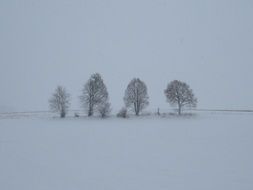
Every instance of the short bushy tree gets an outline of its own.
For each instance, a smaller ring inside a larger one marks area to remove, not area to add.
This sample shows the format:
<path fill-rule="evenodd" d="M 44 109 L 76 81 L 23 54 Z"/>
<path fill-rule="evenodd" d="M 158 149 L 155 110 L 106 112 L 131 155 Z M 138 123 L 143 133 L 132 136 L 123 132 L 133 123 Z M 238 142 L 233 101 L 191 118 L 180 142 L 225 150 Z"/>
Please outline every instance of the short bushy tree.
<path fill-rule="evenodd" d="M 93 112 L 99 111 L 99 109 L 105 105 L 109 105 L 108 100 L 109 102 L 109 98 L 108 94 L 107 89 L 100 74 L 96 73 L 94 74 L 93 74 L 84 86 L 82 92 L 82 94 L 80 98 L 82 105 L 86 110 L 88 114 L 88 116 L 91 116 L 95 113 Z"/>
<path fill-rule="evenodd" d="M 126 89 L 124 99 L 125 105 L 128 109 L 129 107 L 138 117 L 139 113 L 149 104 L 148 98 L 149 99 L 146 85 L 145 84 L 145 83 L 138 78 L 135 78 L 131 80 Z"/>
<path fill-rule="evenodd" d="M 70 105 L 70 96 L 67 92 L 65 88 L 61 86 L 58 86 L 55 91 L 55 92 L 52 97 L 49 101 L 49 104 L 50 108 L 53 112 L 57 112 L 59 113 L 61 118 L 63 118 L 65 117 Z"/>
<path fill-rule="evenodd" d="M 197 103 L 197 98 L 195 98 L 195 97 L 192 90 L 186 83 L 176 80 L 174 80 L 167 85 L 167 87 L 164 91 L 166 97 L 168 102 L 173 106 L 175 106 L 176 105 L 178 109 L 178 114 L 181 115 L 182 109 L 184 107 L 196 107 Z"/>
<path fill-rule="evenodd" d="M 127 118 L 127 109 L 124 107 L 117 113 L 117 117 L 126 118 Z"/>
<path fill-rule="evenodd" d="M 98 106 L 98 111 L 101 117 L 103 118 L 107 117 L 110 113 L 111 111 L 111 107 L 110 103 L 106 102 Z"/>

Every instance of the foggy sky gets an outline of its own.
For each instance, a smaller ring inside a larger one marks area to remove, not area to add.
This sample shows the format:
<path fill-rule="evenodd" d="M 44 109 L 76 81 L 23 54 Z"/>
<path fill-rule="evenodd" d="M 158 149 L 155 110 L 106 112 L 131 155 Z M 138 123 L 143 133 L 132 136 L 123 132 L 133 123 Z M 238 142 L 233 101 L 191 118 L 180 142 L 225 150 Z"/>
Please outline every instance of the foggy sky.
<path fill-rule="evenodd" d="M 166 101 L 163 91 L 169 81 L 176 79 L 187 82 L 193 90 L 199 101 L 198 108 L 240 109 L 253 109 L 253 20 L 253 0 L 172 0 L 53 0 L 0 0 L 0 110 L 22 111 L 37 110 L 48 110 L 48 100 L 57 85 L 64 85 L 71 94 L 72 100 L 72 109 L 79 109 L 79 98 L 83 85 L 94 72 L 99 72 L 107 85 L 113 109 L 117 111 L 123 106 L 123 97 L 126 86 L 133 77 L 138 77 L 147 83 L 150 99 L 150 110 L 158 107 L 165 108 L 171 108 Z"/>

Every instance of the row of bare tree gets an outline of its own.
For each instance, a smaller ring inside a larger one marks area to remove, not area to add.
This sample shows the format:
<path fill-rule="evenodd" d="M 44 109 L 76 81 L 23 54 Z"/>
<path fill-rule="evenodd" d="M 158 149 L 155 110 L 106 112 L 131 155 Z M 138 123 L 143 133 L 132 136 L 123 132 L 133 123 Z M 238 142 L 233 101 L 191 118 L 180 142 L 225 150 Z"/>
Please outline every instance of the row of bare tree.
<path fill-rule="evenodd" d="M 91 116 L 97 113 L 103 118 L 109 115 L 111 111 L 111 105 L 109 102 L 109 95 L 106 87 L 100 74 L 96 73 L 90 76 L 90 78 L 83 87 L 82 94 L 80 97 L 80 101 L 88 116 Z M 124 98 L 125 108 L 121 109 L 117 116 L 122 117 L 126 117 L 128 109 L 132 111 L 138 116 L 144 108 L 146 108 L 149 104 L 149 100 L 147 88 L 146 84 L 138 78 L 135 78 L 131 80 L 126 89 Z M 164 92 L 168 102 L 173 106 L 177 106 L 178 114 L 181 115 L 183 107 L 196 107 L 197 103 L 197 100 L 193 93 L 192 89 L 186 83 L 176 80 L 174 80 L 168 84 Z M 55 112 L 58 112 L 62 118 L 64 118 L 70 106 L 70 95 L 63 86 L 58 86 L 54 93 L 49 101 L 50 109 Z"/>

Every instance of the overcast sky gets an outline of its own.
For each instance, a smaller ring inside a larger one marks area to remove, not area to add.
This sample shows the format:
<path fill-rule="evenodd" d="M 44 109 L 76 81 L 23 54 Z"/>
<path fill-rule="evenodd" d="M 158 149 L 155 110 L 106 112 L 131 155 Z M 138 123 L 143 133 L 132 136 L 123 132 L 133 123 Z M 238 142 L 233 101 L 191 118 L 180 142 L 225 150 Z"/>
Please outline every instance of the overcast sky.
<path fill-rule="evenodd" d="M 72 96 L 72 109 L 79 108 L 79 98 L 82 87 L 92 73 L 97 72 L 101 73 L 108 88 L 112 106 L 116 111 L 123 106 L 123 95 L 128 82 L 134 77 L 138 77 L 147 83 L 150 99 L 150 110 L 158 107 L 168 108 L 163 91 L 169 81 L 176 79 L 187 82 L 195 93 L 199 101 L 198 108 L 247 109 L 253 109 L 253 0 L 247 0 L 146 0 L 37 0 L 0 0 L 0 110 L 22 111 L 35 110 L 48 110 L 48 100 L 57 85 L 64 85 Z"/>

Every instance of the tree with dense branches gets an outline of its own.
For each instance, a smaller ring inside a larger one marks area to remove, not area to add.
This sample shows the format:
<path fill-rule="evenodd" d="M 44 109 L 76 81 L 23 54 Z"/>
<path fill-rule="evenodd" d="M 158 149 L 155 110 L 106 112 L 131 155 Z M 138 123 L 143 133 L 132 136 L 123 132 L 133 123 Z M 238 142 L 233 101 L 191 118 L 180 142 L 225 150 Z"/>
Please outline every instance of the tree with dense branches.
<path fill-rule="evenodd" d="M 128 108 L 132 109 L 133 112 L 134 110 L 135 115 L 137 115 L 138 116 L 143 109 L 148 106 L 149 103 L 148 98 L 149 100 L 146 84 L 138 78 L 135 78 L 131 80 L 126 89 L 124 98 L 125 106 Z"/>
<path fill-rule="evenodd" d="M 184 107 L 196 107 L 197 103 L 197 98 L 195 98 L 195 97 L 192 90 L 186 83 L 176 80 L 174 80 L 168 84 L 166 89 L 164 91 L 166 97 L 168 102 L 173 106 L 177 105 L 178 109 L 178 114 L 181 115 L 183 106 Z"/>
<path fill-rule="evenodd" d="M 54 112 L 58 112 L 60 113 L 60 117 L 63 118 L 65 117 L 67 112 L 70 105 L 70 96 L 67 92 L 65 88 L 61 86 L 58 86 L 55 91 L 55 92 L 52 97 L 49 101 L 49 103 L 50 109 Z"/>
<path fill-rule="evenodd" d="M 80 98 L 82 105 L 86 110 L 88 114 L 88 116 L 92 116 L 97 110 L 102 116 L 106 116 L 103 114 L 105 114 L 109 113 L 110 107 L 109 100 L 109 96 L 107 90 L 107 89 L 100 74 L 96 73 L 92 75 L 91 76 L 90 78 L 84 86 L 82 92 L 82 96 L 81 94 Z"/>

